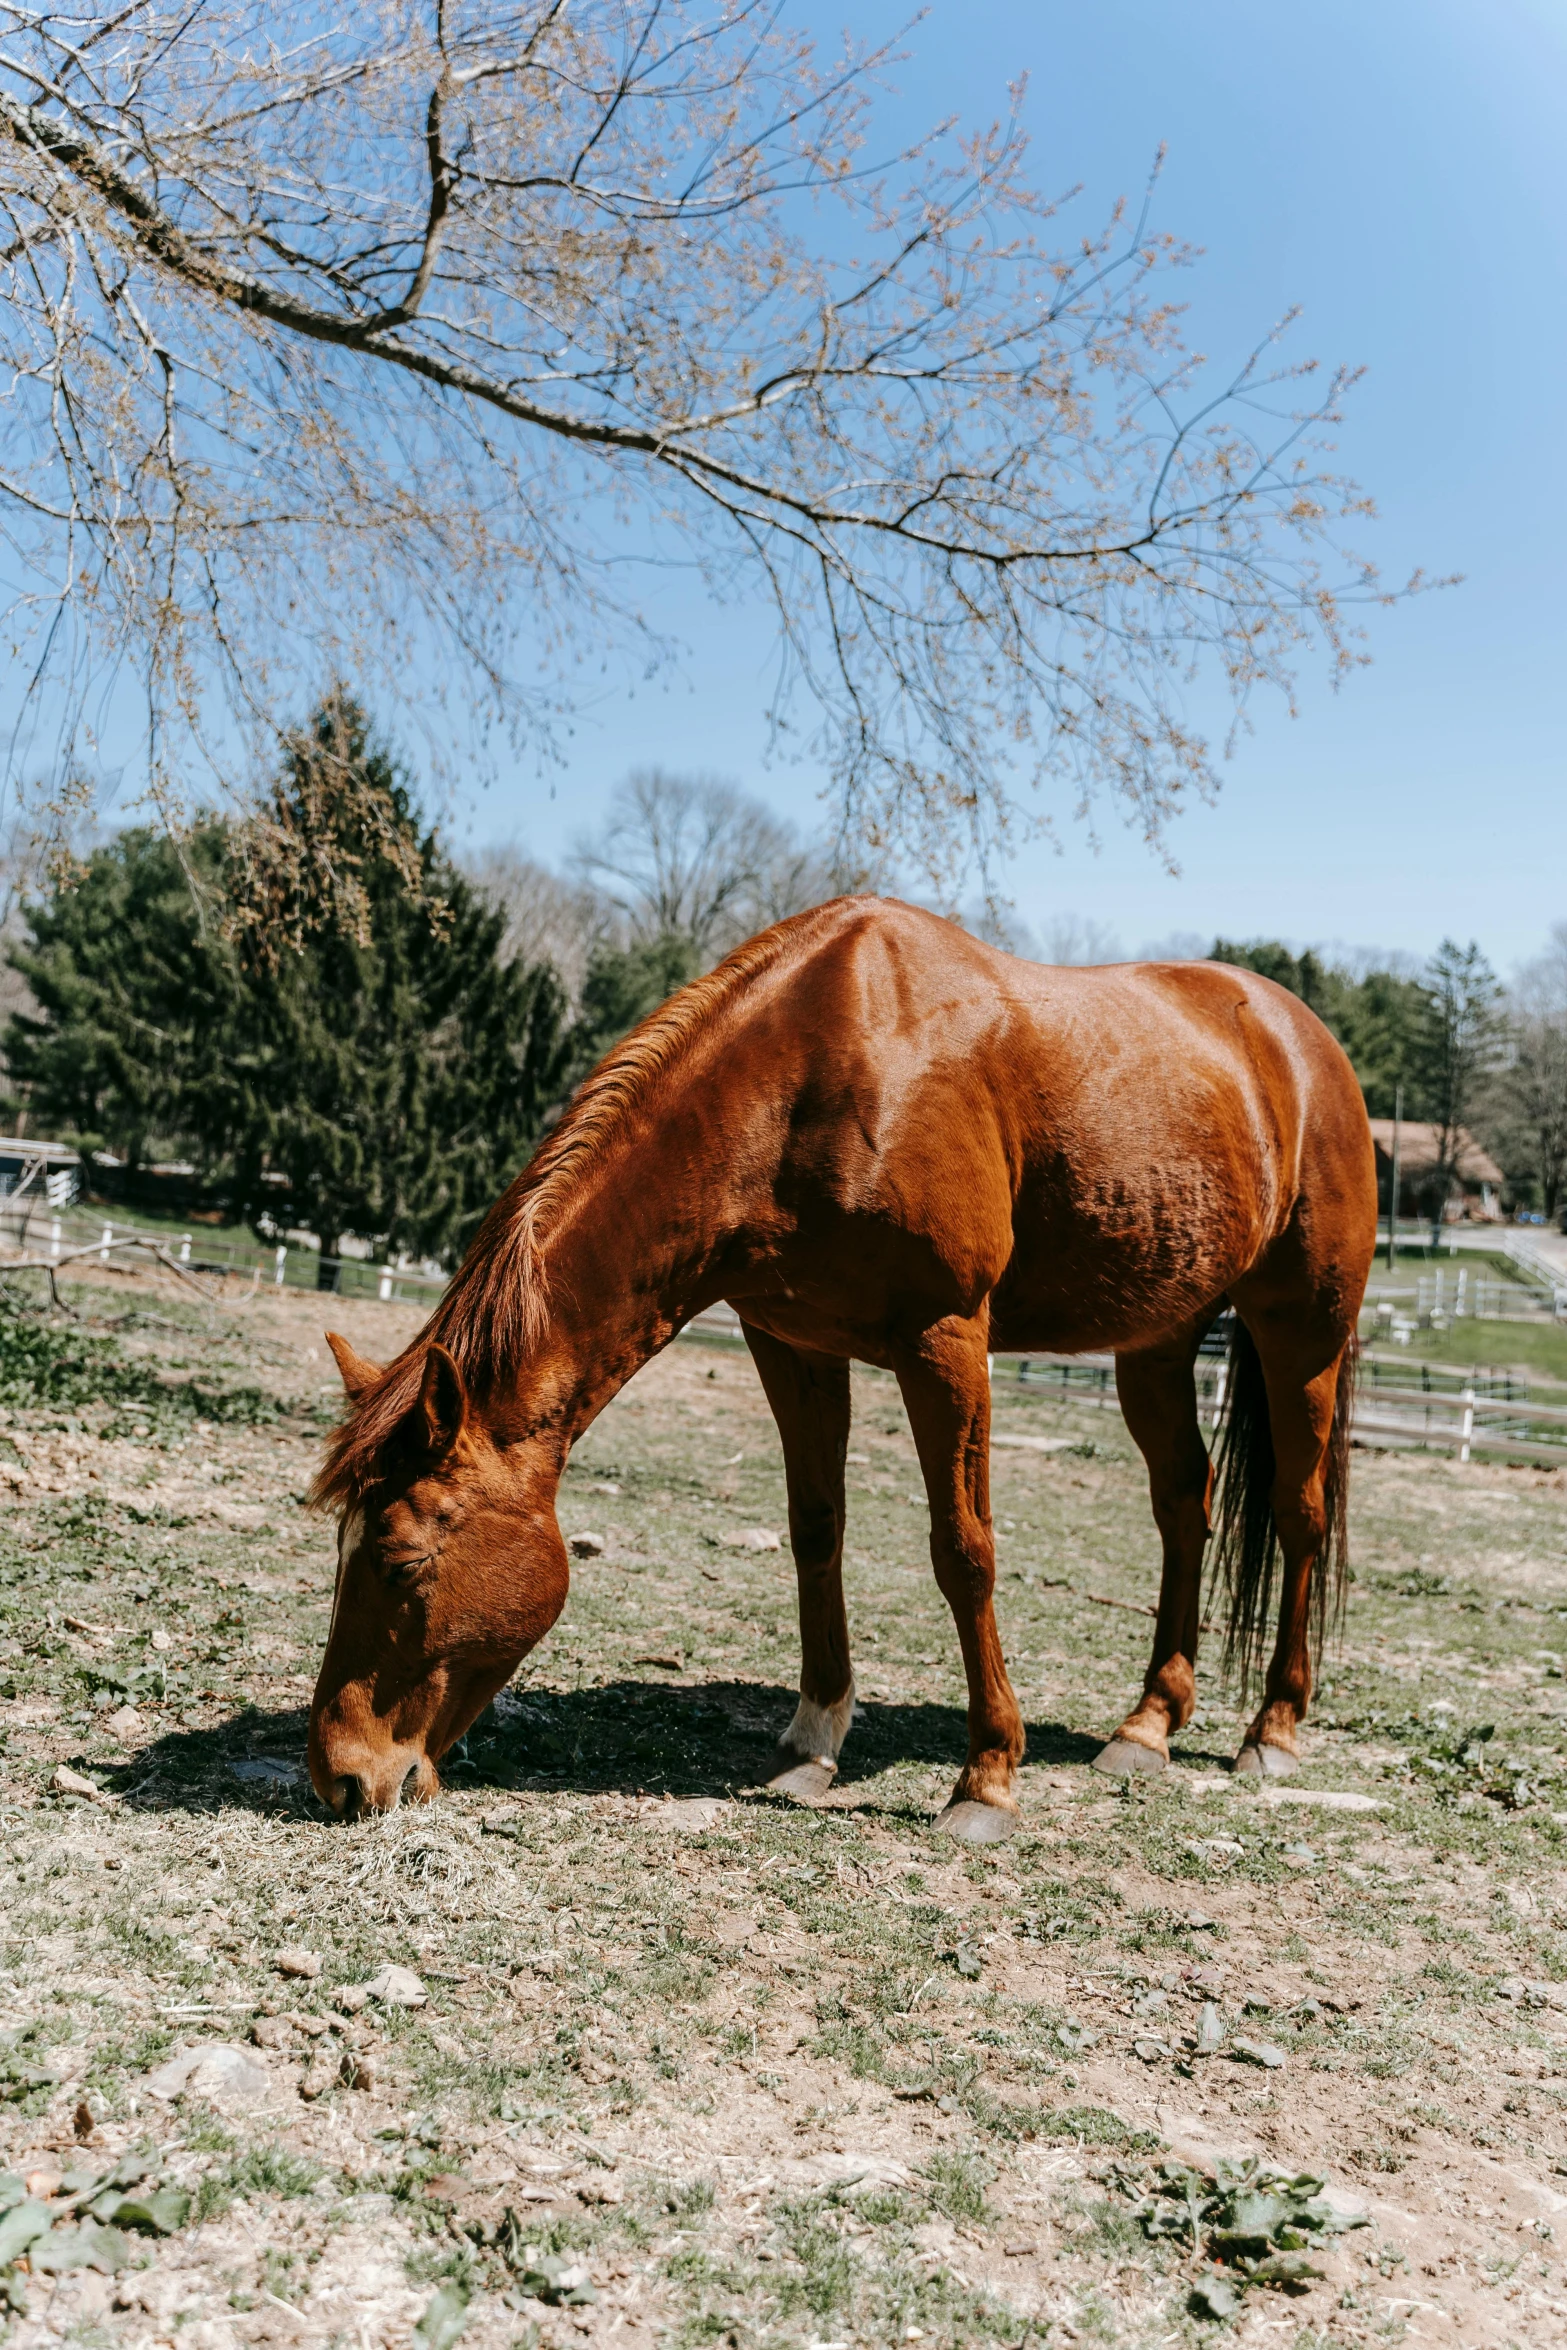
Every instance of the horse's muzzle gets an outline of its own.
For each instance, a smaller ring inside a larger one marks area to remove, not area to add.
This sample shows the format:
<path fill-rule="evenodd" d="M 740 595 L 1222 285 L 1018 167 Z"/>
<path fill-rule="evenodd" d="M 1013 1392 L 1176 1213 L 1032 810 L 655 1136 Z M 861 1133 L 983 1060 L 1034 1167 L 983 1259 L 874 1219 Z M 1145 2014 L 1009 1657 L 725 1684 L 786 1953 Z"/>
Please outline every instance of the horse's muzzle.
<path fill-rule="evenodd" d="M 395 1746 L 383 1754 L 332 1752 L 311 1756 L 311 1777 L 321 1801 L 338 1817 L 348 1822 L 367 1814 L 389 1812 L 404 1803 L 428 1801 L 439 1790 L 439 1775 L 427 1756 L 418 1750 Z"/>

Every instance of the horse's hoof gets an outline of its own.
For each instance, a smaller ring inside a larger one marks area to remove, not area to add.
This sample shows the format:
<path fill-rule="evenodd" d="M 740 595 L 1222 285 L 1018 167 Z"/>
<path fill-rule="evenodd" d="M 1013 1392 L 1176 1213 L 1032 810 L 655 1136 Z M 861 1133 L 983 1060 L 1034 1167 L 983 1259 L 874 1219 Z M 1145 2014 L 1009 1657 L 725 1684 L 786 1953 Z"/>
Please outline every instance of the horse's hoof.
<path fill-rule="evenodd" d="M 818 1803 L 832 1786 L 836 1777 L 836 1764 L 825 1758 L 801 1758 L 784 1751 L 777 1759 L 777 1767 L 766 1783 L 770 1790 L 804 1804 Z"/>
<path fill-rule="evenodd" d="M 1268 1778 L 1285 1778 L 1295 1775 L 1300 1769 L 1299 1758 L 1285 1749 L 1271 1744 L 1258 1744 L 1248 1740 L 1242 1747 L 1233 1766 L 1235 1774 Z"/>
<path fill-rule="evenodd" d="M 1143 1743 L 1117 1736 L 1106 1743 L 1094 1758 L 1090 1767 L 1108 1777 L 1120 1779 L 1143 1775 L 1158 1776 L 1167 1771 L 1169 1766 L 1167 1757 Z"/>
<path fill-rule="evenodd" d="M 1019 1824 L 1017 1812 L 970 1799 L 960 1799 L 952 1802 L 937 1816 L 933 1824 L 935 1829 L 969 1845 L 980 1846 L 1003 1841 L 1015 1832 Z"/>

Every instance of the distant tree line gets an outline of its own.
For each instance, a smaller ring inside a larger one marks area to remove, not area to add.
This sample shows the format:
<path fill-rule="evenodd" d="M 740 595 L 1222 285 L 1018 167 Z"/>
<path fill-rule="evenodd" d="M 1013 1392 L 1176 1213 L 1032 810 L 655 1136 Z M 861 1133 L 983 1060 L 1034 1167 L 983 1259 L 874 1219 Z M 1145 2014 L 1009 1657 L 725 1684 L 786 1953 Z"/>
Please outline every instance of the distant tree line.
<path fill-rule="evenodd" d="M 590 1068 L 639 1019 L 740 940 L 791 912 L 884 877 L 834 863 L 753 799 L 720 780 L 644 771 L 622 785 L 598 834 L 580 843 L 563 875 L 506 849 L 459 861 L 420 810 L 410 784 L 350 692 L 338 687 L 285 742 L 271 790 L 244 816 L 213 815 L 181 834 L 135 826 L 38 875 L 6 919 L 13 994 L 3 1033 L 9 1118 L 76 1144 L 94 1186 L 113 1181 L 126 1199 L 148 1201 L 157 1166 L 189 1169 L 187 1194 L 267 1235 L 303 1227 L 334 1257 L 347 1234 L 385 1254 L 450 1262 Z M 1212 958 L 1260 971 L 1305 1000 L 1344 1043 L 1374 1117 L 1402 1113 L 1438 1129 L 1439 1188 L 1455 1174 L 1466 1132 L 1485 1139 L 1508 1172 L 1513 1199 L 1558 1213 L 1567 1185 L 1567 924 L 1506 994 L 1476 947 L 1445 940 L 1426 968 L 1351 968 L 1274 941 L 1214 941 Z M 1108 960 L 1114 943 L 1092 925 L 1057 923 L 1048 960 Z"/>

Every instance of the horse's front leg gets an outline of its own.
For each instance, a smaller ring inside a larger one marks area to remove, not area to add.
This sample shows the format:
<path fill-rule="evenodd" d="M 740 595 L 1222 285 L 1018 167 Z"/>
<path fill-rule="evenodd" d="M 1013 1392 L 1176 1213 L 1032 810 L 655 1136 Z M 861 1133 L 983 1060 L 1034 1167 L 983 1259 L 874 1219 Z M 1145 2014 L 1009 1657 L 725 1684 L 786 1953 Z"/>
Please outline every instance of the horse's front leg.
<path fill-rule="evenodd" d="M 1158 1348 L 1117 1356 L 1117 1386 L 1124 1419 L 1147 1464 L 1152 1506 L 1163 1549 L 1162 1579 L 1152 1654 L 1140 1701 L 1094 1759 L 1094 1768 L 1114 1778 L 1161 1772 L 1169 1767 L 1169 1736 L 1189 1720 L 1194 1709 L 1202 1569 L 1209 1532 L 1213 1469 L 1197 1416 L 1194 1365 L 1203 1325 Z"/>
<path fill-rule="evenodd" d="M 969 1692 L 968 1758 L 938 1824 L 965 1843 L 989 1843 L 1010 1834 L 1018 1821 L 1013 1786 L 1025 1745 L 1023 1722 L 1005 1668 L 994 1613 L 995 1556 L 988 1483 L 990 1412 L 987 1312 L 971 1320 L 949 1319 L 924 1332 L 916 1348 L 895 1364 L 923 1473 L 931 1514 L 931 1554 L 937 1582 L 953 1613 L 962 1650 Z"/>
<path fill-rule="evenodd" d="M 853 1684 L 842 1576 L 845 1505 L 844 1467 L 851 1413 L 848 1361 L 799 1349 L 748 1325 L 742 1327 L 780 1433 L 785 1465 L 791 1546 L 796 1564 L 802 1656 L 799 1706 L 782 1737 L 768 1782 L 776 1790 L 807 1802 L 822 1795 L 832 1783 L 853 1712 Z"/>

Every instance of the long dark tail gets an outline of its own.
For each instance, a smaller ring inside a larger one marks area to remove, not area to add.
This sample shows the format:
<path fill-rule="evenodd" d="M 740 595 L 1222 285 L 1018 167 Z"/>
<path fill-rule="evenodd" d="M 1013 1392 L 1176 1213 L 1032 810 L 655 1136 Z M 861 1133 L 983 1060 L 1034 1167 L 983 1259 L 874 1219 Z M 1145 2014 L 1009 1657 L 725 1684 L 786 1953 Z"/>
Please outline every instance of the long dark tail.
<path fill-rule="evenodd" d="M 1262 1365 L 1252 1336 L 1238 1315 L 1232 1324 L 1224 1427 L 1218 1448 L 1213 1561 L 1214 1578 L 1223 1585 L 1226 1604 L 1225 1671 L 1239 1676 L 1244 1697 L 1263 1675 L 1272 1634 L 1279 1547 L 1271 1496 L 1276 1464 Z M 1318 1658 L 1341 1625 L 1348 1581 L 1347 1510 L 1350 1439 L 1359 1344 L 1352 1335 L 1342 1356 L 1324 1476 L 1325 1531 L 1323 1545 L 1312 1567 L 1309 1599 L 1311 1652 Z"/>

